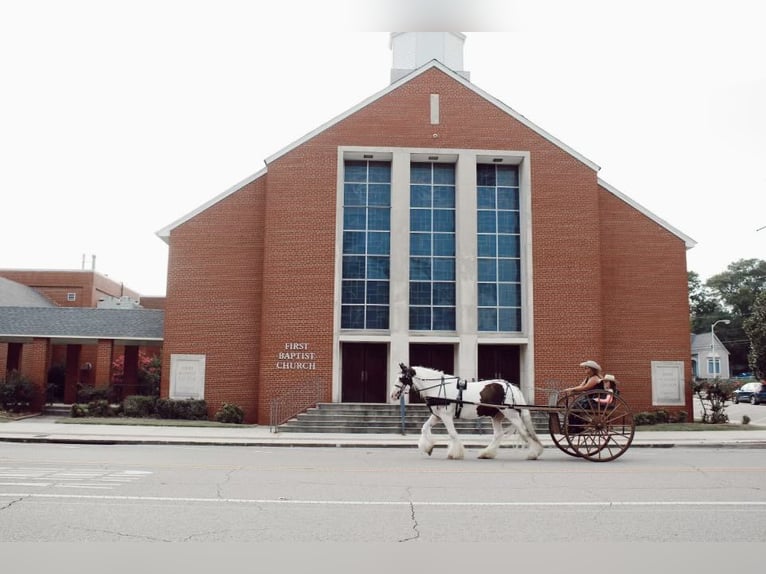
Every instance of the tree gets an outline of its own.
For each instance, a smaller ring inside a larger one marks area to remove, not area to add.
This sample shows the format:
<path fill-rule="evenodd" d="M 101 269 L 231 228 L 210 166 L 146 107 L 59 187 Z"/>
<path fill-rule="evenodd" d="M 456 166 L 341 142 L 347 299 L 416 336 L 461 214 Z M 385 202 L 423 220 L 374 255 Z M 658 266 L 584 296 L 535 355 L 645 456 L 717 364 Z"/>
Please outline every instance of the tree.
<path fill-rule="evenodd" d="M 749 365 L 752 370 L 759 379 L 766 379 L 766 291 L 762 291 L 758 296 L 751 308 L 751 314 L 744 322 L 744 329 L 750 341 L 750 350 L 748 356 Z"/>
<path fill-rule="evenodd" d="M 723 303 L 724 316 L 710 316 L 707 322 L 701 321 L 699 326 L 710 326 L 715 321 L 721 318 L 728 318 L 732 322 L 728 325 L 723 325 L 716 330 L 716 334 L 730 352 L 730 366 L 733 373 L 741 372 L 749 369 L 749 359 L 750 343 L 743 326 L 744 321 L 750 316 L 752 307 L 758 295 L 766 289 L 766 261 L 758 259 L 741 259 L 730 264 L 725 271 L 710 278 L 705 284 L 712 294 Z M 701 329 L 694 332 L 702 332 Z"/>
<path fill-rule="evenodd" d="M 719 319 L 727 316 L 717 298 L 710 288 L 702 283 L 698 273 L 689 270 L 688 275 L 688 286 L 690 313 L 691 333 L 699 333 L 708 331 L 712 323 Z"/>

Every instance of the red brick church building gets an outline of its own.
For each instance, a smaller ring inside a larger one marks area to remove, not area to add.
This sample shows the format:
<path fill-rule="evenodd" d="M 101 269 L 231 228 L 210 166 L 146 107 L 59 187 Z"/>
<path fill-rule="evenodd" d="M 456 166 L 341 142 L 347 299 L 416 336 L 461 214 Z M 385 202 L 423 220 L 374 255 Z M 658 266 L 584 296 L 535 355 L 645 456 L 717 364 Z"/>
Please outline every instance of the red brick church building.
<path fill-rule="evenodd" d="M 266 159 L 266 167 L 158 233 L 170 245 L 164 327 L 162 396 L 206 398 L 212 413 L 225 401 L 244 407 L 248 422 L 268 424 L 272 405 L 281 400 L 293 414 L 314 402 L 388 402 L 400 362 L 435 367 L 467 379 L 501 377 L 516 383 L 536 402 L 544 401 L 543 389 L 555 381 L 580 382 L 579 362 L 593 358 L 622 382 L 622 395 L 635 411 L 662 408 L 691 411 L 686 252 L 695 242 L 599 178 L 597 165 L 474 84 L 462 68 L 464 35 L 457 33 L 392 33 L 393 67 L 389 86 Z"/>

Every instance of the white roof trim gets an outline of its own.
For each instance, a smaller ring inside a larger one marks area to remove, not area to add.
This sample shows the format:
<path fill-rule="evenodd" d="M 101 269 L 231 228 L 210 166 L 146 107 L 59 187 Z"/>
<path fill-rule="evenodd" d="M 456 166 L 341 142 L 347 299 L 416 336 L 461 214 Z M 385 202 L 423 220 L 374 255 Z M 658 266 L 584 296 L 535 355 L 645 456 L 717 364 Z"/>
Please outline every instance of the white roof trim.
<path fill-rule="evenodd" d="M 167 226 L 154 233 L 168 244 L 171 231 L 217 203 L 247 185 L 253 182 L 267 172 L 266 167 L 249 176 L 215 197 L 211 199 Z"/>
<path fill-rule="evenodd" d="M 687 250 L 693 248 L 697 242 L 668 223 L 617 189 L 600 178 L 598 178 L 598 184 L 606 190 L 661 226 L 685 242 Z"/>
<path fill-rule="evenodd" d="M 350 109 L 320 126 L 266 159 L 265 161 L 267 165 L 339 122 L 343 120 L 423 73 L 431 68 L 437 68 L 500 109 L 521 123 L 577 159 L 595 171 L 599 171 L 600 167 L 541 128 L 511 108 L 479 88 L 437 60 L 433 60 L 393 83 L 383 90 L 366 99 Z"/>

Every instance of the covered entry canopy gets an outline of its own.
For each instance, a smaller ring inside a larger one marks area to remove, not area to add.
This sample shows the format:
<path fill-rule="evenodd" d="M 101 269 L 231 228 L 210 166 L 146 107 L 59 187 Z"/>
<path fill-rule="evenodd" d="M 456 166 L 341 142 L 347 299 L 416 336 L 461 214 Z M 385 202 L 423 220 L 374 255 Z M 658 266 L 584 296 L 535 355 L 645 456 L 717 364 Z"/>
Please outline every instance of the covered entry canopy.
<path fill-rule="evenodd" d="M 41 396 L 45 395 L 49 369 L 54 361 L 66 364 L 66 378 L 63 391 L 63 402 L 71 403 L 76 401 L 78 384 L 102 386 L 110 384 L 112 362 L 124 346 L 124 377 L 125 389 L 132 390 L 137 380 L 139 349 L 143 347 L 161 347 L 163 342 L 164 311 L 155 309 L 113 309 L 46 307 L 20 307 L 0 306 L 0 379 L 9 371 L 18 371 L 41 389 Z"/>
<path fill-rule="evenodd" d="M 110 309 L 43 307 L 1 307 L 0 312 L 0 342 L 30 342 L 35 338 L 46 338 L 57 344 L 75 342 L 83 344 L 95 343 L 100 339 L 112 339 L 118 344 L 145 345 L 156 345 L 162 343 L 163 337 L 164 311 L 153 309 Z"/>

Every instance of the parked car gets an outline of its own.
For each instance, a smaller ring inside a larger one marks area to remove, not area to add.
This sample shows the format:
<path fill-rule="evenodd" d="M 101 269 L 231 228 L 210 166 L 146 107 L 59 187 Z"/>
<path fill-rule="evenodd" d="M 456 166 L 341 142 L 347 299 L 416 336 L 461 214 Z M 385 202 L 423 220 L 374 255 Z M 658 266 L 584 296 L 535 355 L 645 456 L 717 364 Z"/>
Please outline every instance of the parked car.
<path fill-rule="evenodd" d="M 749 402 L 752 404 L 766 403 L 766 384 L 759 382 L 751 382 L 743 385 L 738 389 L 733 392 L 733 402 L 736 404 L 742 402 Z"/>

